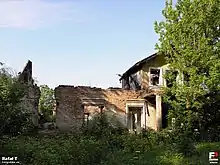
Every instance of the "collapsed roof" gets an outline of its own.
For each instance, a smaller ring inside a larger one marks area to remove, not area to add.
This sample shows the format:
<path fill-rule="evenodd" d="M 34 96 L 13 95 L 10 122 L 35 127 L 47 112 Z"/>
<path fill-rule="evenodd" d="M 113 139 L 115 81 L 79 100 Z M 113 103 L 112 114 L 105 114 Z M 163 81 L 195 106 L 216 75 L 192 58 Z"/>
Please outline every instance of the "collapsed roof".
<path fill-rule="evenodd" d="M 144 59 L 140 61 L 135 64 L 124 73 L 123 74 L 119 80 L 121 81 L 121 80 L 130 75 L 135 73 L 141 69 L 143 65 L 149 61 L 154 58 L 158 55 L 160 54 L 157 53 L 155 53 L 151 55 Z"/>

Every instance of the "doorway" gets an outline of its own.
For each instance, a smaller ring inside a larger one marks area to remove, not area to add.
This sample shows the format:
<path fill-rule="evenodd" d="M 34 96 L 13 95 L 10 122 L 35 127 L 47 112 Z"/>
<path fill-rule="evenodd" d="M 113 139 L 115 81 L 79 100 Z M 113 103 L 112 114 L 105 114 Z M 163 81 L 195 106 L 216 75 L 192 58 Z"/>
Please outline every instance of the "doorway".
<path fill-rule="evenodd" d="M 135 133 L 140 133 L 141 131 L 141 117 L 142 107 L 129 107 L 128 110 L 129 110 L 128 117 L 128 128 L 130 132 Z"/>

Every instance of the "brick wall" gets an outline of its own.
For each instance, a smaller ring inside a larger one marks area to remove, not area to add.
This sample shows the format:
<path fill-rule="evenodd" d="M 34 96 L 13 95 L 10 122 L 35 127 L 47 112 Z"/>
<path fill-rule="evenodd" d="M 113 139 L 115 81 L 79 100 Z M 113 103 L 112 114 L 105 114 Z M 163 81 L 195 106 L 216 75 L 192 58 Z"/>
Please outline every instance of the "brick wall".
<path fill-rule="evenodd" d="M 140 91 L 138 92 L 120 89 L 108 89 L 94 88 L 83 86 L 76 86 L 78 87 L 70 86 L 62 86 L 62 85 L 55 88 L 55 97 L 57 102 L 56 115 L 56 123 L 60 130 L 67 130 L 78 131 L 82 124 L 83 123 L 84 111 L 91 113 L 91 115 L 96 112 L 100 112 L 100 108 L 96 105 L 104 105 L 103 112 L 108 112 L 108 114 L 112 114 L 116 115 L 121 122 L 125 122 L 124 118 L 126 109 L 126 99 L 135 99 L 140 98 Z M 88 105 L 83 106 L 83 100 L 87 100 Z"/>

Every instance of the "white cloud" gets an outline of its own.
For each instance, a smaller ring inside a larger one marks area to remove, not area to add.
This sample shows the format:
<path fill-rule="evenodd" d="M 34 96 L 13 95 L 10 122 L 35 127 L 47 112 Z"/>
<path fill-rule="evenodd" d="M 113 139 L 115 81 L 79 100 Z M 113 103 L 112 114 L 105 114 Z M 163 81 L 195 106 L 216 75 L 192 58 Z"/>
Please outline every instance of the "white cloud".
<path fill-rule="evenodd" d="M 77 10 L 77 4 L 72 2 L 73 1 L 54 1 L 36 0 L 0 0 L 0 27 L 22 28 L 36 28 L 53 25 L 54 24 L 60 23 L 64 21 L 79 21 L 79 14 Z"/>

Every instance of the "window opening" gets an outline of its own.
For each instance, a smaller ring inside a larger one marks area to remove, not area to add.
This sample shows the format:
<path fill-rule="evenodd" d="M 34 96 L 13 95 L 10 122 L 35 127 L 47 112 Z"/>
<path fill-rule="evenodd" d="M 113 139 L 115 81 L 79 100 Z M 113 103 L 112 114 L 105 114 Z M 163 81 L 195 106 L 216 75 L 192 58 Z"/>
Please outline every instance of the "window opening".
<path fill-rule="evenodd" d="M 159 79 L 160 77 L 160 69 L 150 69 L 150 84 L 153 85 L 159 85 L 160 83 Z"/>

